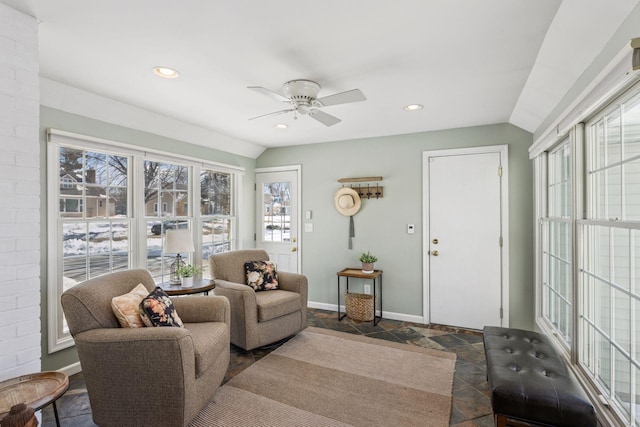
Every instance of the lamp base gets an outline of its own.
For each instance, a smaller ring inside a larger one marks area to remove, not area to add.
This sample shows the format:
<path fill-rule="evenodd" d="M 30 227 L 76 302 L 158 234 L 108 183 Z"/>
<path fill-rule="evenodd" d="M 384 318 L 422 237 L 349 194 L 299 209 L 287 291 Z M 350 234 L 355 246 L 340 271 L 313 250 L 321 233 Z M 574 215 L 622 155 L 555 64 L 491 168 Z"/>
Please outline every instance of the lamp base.
<path fill-rule="evenodd" d="M 177 254 L 175 261 L 171 264 L 170 269 L 170 275 L 169 280 L 170 284 L 175 285 L 181 285 L 181 278 L 178 274 L 178 269 L 181 267 L 186 265 L 182 259 L 180 254 Z"/>

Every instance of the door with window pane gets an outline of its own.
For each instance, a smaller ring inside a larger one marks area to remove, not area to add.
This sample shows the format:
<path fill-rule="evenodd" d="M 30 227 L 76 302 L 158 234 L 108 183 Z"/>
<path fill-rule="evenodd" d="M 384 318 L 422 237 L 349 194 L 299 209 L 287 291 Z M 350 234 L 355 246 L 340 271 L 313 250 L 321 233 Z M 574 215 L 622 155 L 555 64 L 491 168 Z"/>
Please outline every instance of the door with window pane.
<path fill-rule="evenodd" d="M 257 209 L 256 242 L 256 247 L 265 249 L 269 255 L 271 260 L 276 263 L 278 270 L 297 273 L 298 269 L 299 250 L 298 239 L 298 203 L 297 199 L 298 185 L 298 171 L 263 172 L 256 174 L 256 205 Z"/>

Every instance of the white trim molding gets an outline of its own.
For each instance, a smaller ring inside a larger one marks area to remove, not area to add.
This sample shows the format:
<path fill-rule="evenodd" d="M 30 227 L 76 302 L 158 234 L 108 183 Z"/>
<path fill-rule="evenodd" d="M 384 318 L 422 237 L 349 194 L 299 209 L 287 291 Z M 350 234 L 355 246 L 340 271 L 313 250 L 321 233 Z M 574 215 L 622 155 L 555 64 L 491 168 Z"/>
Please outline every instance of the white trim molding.
<path fill-rule="evenodd" d="M 529 157 L 532 159 L 547 150 L 561 139 L 567 136 L 572 127 L 578 123 L 585 120 L 595 112 L 601 108 L 617 94 L 621 93 L 640 80 L 640 70 L 632 70 L 632 57 L 633 51 L 627 43 L 625 46 L 591 83 L 586 87 L 564 111 L 560 113 L 550 126 L 535 140 L 529 149 Z"/>

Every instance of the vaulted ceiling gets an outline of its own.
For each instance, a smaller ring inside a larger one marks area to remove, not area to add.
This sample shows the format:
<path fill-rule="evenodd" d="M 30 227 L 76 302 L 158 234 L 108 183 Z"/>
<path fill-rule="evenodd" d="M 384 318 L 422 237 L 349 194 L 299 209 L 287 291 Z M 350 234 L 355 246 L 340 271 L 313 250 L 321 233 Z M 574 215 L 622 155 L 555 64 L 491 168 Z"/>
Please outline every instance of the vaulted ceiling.
<path fill-rule="evenodd" d="M 263 148 L 509 122 L 533 133 L 595 57 L 639 0 L 348 0 L 324 0 L 320 2 L 293 0 L 134 0 L 0 0 L 39 19 L 40 74 L 44 81 L 98 95 Z M 310 118 L 289 113 L 252 120 L 248 118 L 288 108 L 287 104 L 246 87 L 258 85 L 278 92 L 284 82 L 295 79 L 311 79 L 321 84 L 320 97 L 357 88 L 365 94 L 367 101 L 326 107 L 322 110 L 343 120 L 330 128 Z M 167 66 L 179 70 L 179 79 L 164 79 L 151 73 L 154 66 Z M 407 104 L 423 104 L 423 109 L 411 112 L 402 110 Z M 276 123 L 289 125 L 285 130 L 273 128 Z M 42 94 L 43 103 L 56 94 Z"/>

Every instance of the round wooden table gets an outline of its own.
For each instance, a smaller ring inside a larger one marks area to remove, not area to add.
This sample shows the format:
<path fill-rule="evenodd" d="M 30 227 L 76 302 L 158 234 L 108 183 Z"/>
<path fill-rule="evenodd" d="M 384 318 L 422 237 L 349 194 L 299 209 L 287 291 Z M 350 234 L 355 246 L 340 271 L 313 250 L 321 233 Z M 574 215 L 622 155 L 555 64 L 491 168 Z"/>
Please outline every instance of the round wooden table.
<path fill-rule="evenodd" d="M 43 372 L 25 375 L 13 378 L 0 382 L 0 419 L 7 415 L 11 408 L 19 403 L 23 403 L 37 411 L 50 404 L 53 404 L 54 413 L 56 421 L 56 425 L 60 426 L 59 418 L 55 401 L 67 391 L 69 384 L 69 380 L 67 375 L 63 373 L 54 371 Z"/>
<path fill-rule="evenodd" d="M 194 285 L 189 287 L 184 287 L 179 284 L 172 284 L 169 282 L 163 282 L 158 285 L 163 289 L 166 294 L 170 296 L 183 295 L 187 295 L 199 293 L 203 293 L 207 296 L 209 291 L 215 288 L 215 284 L 214 280 L 208 279 L 194 279 Z"/>

